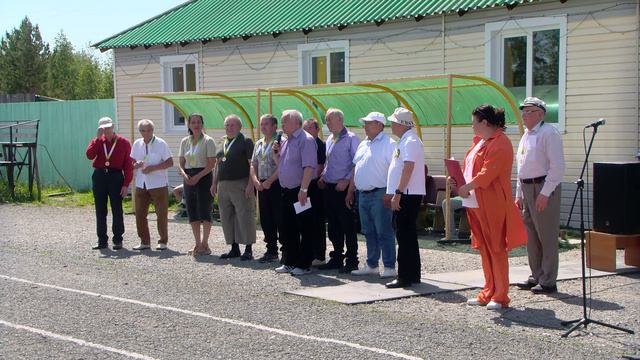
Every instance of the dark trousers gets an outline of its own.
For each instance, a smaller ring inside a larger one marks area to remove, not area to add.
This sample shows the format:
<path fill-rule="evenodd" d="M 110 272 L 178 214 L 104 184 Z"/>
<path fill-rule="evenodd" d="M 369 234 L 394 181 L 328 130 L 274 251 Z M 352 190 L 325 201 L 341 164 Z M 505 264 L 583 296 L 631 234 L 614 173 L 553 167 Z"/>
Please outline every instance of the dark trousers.
<path fill-rule="evenodd" d="M 296 215 L 293 204 L 298 201 L 298 194 L 300 187 L 292 189 L 282 188 L 282 222 L 281 235 L 284 248 L 283 253 L 283 265 L 299 267 L 305 269 L 310 267 L 313 259 L 313 213 L 311 208 Z"/>
<path fill-rule="evenodd" d="M 328 232 L 329 238 L 333 246 L 333 251 L 330 252 L 330 257 L 340 262 L 346 257 L 346 264 L 351 265 L 358 265 L 358 259 L 357 250 L 358 248 L 354 217 L 352 211 L 346 207 L 345 200 L 347 191 L 336 191 L 336 184 L 326 183 L 327 187 L 324 190 L 324 200 L 328 223 Z M 346 242 L 346 254 L 343 253 Z"/>
<path fill-rule="evenodd" d="M 266 244 L 267 252 L 276 255 L 278 254 L 278 239 L 282 237 L 279 234 L 282 216 L 281 197 L 281 189 L 278 179 L 272 183 L 270 188 L 258 192 L 260 222 L 264 236 L 264 240 Z"/>
<path fill-rule="evenodd" d="M 326 224 L 325 209 L 323 195 L 323 190 L 318 188 L 317 184 L 317 180 L 312 180 L 309 187 L 309 194 L 312 204 L 314 228 L 313 235 L 313 259 L 325 260 L 326 254 Z"/>
<path fill-rule="evenodd" d="M 401 195 L 400 204 L 401 209 L 398 211 L 394 211 L 394 215 L 396 227 L 396 235 L 398 246 L 397 256 L 398 268 L 398 278 L 406 281 L 419 282 L 421 278 L 421 265 L 419 249 L 417 238 L 416 225 L 417 216 L 423 196 L 421 195 Z"/>
<path fill-rule="evenodd" d="M 213 197 L 210 190 L 212 183 L 212 174 L 209 173 L 200 179 L 196 185 L 188 185 L 183 182 L 183 196 L 185 200 L 187 208 L 189 223 L 206 221 L 207 222 L 211 222 L 212 215 Z M 191 168 L 184 171 L 190 176 L 194 176 L 204 169 L 202 168 Z"/>
<path fill-rule="evenodd" d="M 112 225 L 113 239 L 113 244 L 122 243 L 124 231 L 125 231 L 123 217 L 122 199 L 120 192 L 123 185 L 124 179 L 122 171 L 112 170 L 105 172 L 96 168 L 92 176 L 92 189 L 95 203 L 96 223 L 96 228 L 99 245 L 107 245 L 108 241 L 107 228 L 107 217 L 108 211 L 107 206 L 107 202 L 111 204 L 112 218 Z"/>

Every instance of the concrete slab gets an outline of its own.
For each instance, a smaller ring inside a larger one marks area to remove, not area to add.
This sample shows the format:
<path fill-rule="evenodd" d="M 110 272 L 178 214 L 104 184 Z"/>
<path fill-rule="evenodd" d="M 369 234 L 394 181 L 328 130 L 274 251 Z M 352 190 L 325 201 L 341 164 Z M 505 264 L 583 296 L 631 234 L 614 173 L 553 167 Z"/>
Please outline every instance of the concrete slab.
<path fill-rule="evenodd" d="M 311 297 L 348 304 L 368 303 L 378 301 L 389 300 L 407 297 L 461 290 L 468 288 L 470 286 L 431 280 L 423 280 L 421 284 L 418 284 L 406 289 L 388 289 L 384 286 L 384 282 L 368 282 L 363 280 L 341 285 L 309 288 L 305 288 L 286 292 L 288 293 L 303 296 Z"/>
<path fill-rule="evenodd" d="M 377 278 L 372 278 L 340 285 L 308 288 L 286 292 L 291 294 L 316 298 L 348 304 L 370 303 L 371 302 L 389 300 L 407 297 L 463 290 L 473 288 L 480 288 L 485 284 L 482 269 L 460 272 L 429 274 L 422 274 L 422 283 L 406 289 L 388 289 L 384 287 L 385 282 Z M 558 280 L 580 279 L 582 275 L 579 261 L 560 262 Z M 640 271 L 637 267 L 622 265 L 618 261 L 619 267 L 615 273 L 596 270 L 587 268 L 586 277 L 600 277 L 623 273 Z M 520 282 L 527 278 L 530 273 L 529 266 L 510 267 L 510 278 L 513 283 Z"/>

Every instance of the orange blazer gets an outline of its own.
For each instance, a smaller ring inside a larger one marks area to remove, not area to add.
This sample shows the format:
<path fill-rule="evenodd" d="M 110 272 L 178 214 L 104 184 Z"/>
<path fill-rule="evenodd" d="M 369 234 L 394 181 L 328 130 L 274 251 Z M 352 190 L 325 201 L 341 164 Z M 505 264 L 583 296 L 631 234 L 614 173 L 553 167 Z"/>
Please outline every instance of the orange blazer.
<path fill-rule="evenodd" d="M 483 232 L 488 230 L 492 243 L 486 245 L 500 247 L 508 251 L 527 243 L 527 235 L 520 211 L 514 202 L 511 183 L 511 177 L 513 158 L 513 148 L 511 142 L 501 129 L 498 129 L 491 138 L 487 139 L 484 145 L 479 150 L 473 160 L 473 181 L 477 186 L 475 191 L 481 215 Z M 482 139 L 474 135 L 472 146 L 467 153 Z M 502 239 L 496 237 L 501 234 L 506 225 L 506 238 Z M 477 248 L 477 242 L 472 238 L 472 247 Z"/>

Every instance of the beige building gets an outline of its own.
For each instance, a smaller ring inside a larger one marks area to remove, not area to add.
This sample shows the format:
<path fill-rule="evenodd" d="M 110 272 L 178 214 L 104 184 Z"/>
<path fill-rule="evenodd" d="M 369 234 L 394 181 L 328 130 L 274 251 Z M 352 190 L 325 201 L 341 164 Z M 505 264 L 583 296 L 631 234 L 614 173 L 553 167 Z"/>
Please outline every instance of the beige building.
<path fill-rule="evenodd" d="M 130 95 L 139 93 L 267 88 L 338 82 L 359 82 L 450 73 L 486 76 L 503 84 L 510 89 L 519 102 L 526 95 L 541 96 L 550 106 L 547 122 L 556 125 L 563 136 L 567 169 L 563 187 L 562 217 L 567 217 L 584 156 L 583 127 L 603 117 L 608 121 L 600 128 L 592 151 L 591 161 L 633 161 L 640 145 L 639 93 L 640 49 L 639 41 L 640 1 L 582 0 L 578 1 L 534 0 L 508 1 L 476 1 L 477 7 L 469 8 L 466 1 L 440 1 L 362 0 L 345 3 L 357 8 L 321 8 L 330 2 L 305 2 L 301 9 L 287 8 L 278 0 L 264 2 L 265 9 L 244 9 L 242 0 L 232 3 L 212 0 L 188 2 L 95 45 L 99 49 L 113 49 L 116 104 L 121 133 L 130 138 Z M 134 119 L 149 118 L 156 122 L 158 134 L 167 140 L 176 155 L 179 140 L 187 133 L 183 117 L 168 104 L 155 100 L 136 100 Z M 444 129 L 427 127 L 423 132 L 426 159 L 432 174 L 443 173 Z M 462 158 L 471 140 L 471 127 L 455 129 L 453 133 L 453 156 Z M 511 136 L 515 149 L 519 135 L 513 128 Z M 208 131 L 218 138 L 222 132 Z M 585 134 L 587 142 L 591 132 L 589 128 Z M 584 180 L 592 182 L 590 173 Z"/>

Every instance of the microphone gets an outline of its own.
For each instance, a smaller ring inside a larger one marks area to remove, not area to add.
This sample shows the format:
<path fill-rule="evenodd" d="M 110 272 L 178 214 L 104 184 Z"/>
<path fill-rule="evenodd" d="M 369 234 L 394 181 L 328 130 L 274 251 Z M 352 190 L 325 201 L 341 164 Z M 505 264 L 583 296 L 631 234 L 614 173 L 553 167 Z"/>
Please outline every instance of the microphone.
<path fill-rule="evenodd" d="M 606 120 L 602 118 L 590 124 L 585 126 L 584 128 L 586 129 L 591 127 L 596 128 L 602 125 L 605 125 L 606 121 Z"/>

